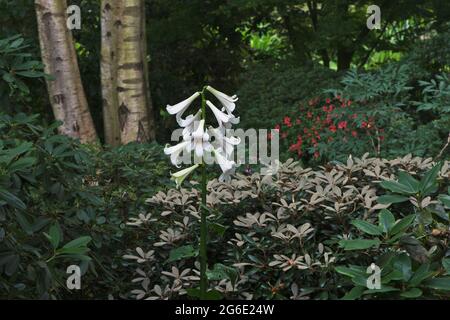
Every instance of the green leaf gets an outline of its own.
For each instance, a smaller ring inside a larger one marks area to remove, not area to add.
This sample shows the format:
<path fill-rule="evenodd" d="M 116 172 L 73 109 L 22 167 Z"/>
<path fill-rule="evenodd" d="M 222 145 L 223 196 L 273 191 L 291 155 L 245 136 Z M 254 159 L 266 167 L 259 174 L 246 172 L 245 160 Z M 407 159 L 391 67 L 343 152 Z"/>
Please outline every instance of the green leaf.
<path fill-rule="evenodd" d="M 363 232 L 368 234 L 377 236 L 382 234 L 382 230 L 378 227 L 377 226 L 363 220 L 357 219 L 351 222 L 353 225 Z"/>
<path fill-rule="evenodd" d="M 354 300 L 360 298 L 365 290 L 365 287 L 359 286 L 354 286 L 343 298 L 342 296 L 341 300 Z"/>
<path fill-rule="evenodd" d="M 388 195 L 379 196 L 377 199 L 378 203 L 382 204 L 386 204 L 399 203 L 404 202 L 409 200 L 409 198 L 401 195 L 390 194 Z"/>
<path fill-rule="evenodd" d="M 228 227 L 222 225 L 217 223 L 212 223 L 208 224 L 210 230 L 214 232 L 220 236 L 223 236 L 225 232 Z"/>
<path fill-rule="evenodd" d="M 16 74 L 24 77 L 31 78 L 35 78 L 44 77 L 45 75 L 45 73 L 41 72 L 39 72 L 31 70 L 28 70 L 24 71 L 16 71 Z"/>
<path fill-rule="evenodd" d="M 450 195 L 440 195 L 439 198 L 439 200 L 443 203 L 445 207 L 450 208 Z"/>
<path fill-rule="evenodd" d="M 88 236 L 83 236 L 69 242 L 63 246 L 63 249 L 78 248 L 82 247 L 86 247 L 88 243 L 92 240 L 92 238 Z"/>
<path fill-rule="evenodd" d="M 51 226 L 49 230 L 49 236 L 50 244 L 51 242 L 53 248 L 56 249 L 58 248 L 61 238 L 60 237 L 61 233 L 60 229 L 59 224 L 54 224 L 56 225 Z"/>
<path fill-rule="evenodd" d="M 409 290 L 400 294 L 400 296 L 407 298 L 417 298 L 421 296 L 422 296 L 423 292 L 419 289 L 417 288 L 413 288 Z"/>
<path fill-rule="evenodd" d="M 438 290 L 450 291 L 450 277 L 443 277 L 439 278 L 434 278 L 426 281 L 424 284 L 426 287 Z"/>
<path fill-rule="evenodd" d="M 8 191 L 3 189 L 0 189 L 0 200 L 3 200 L 7 202 L 10 206 L 20 210 L 22 210 L 26 209 L 26 205 L 16 196 Z"/>
<path fill-rule="evenodd" d="M 432 169 L 427 172 L 422 179 L 421 179 L 419 188 L 423 196 L 425 196 L 434 189 L 437 184 L 437 178 L 440 170 L 442 166 L 442 163 L 438 163 L 440 164 L 435 165 Z"/>
<path fill-rule="evenodd" d="M 409 256 L 405 253 L 403 253 L 394 258 L 393 265 L 395 269 L 400 271 L 402 273 L 404 282 L 405 281 L 407 281 L 411 278 L 412 274 L 412 269 L 411 260 Z"/>
<path fill-rule="evenodd" d="M 391 292 L 400 291 L 400 290 L 394 287 L 390 286 L 383 286 L 379 289 L 372 289 L 366 290 L 362 293 L 366 294 L 381 293 Z"/>
<path fill-rule="evenodd" d="M 198 254 L 198 250 L 194 249 L 195 248 L 191 245 L 186 245 L 188 246 L 183 246 L 178 248 L 172 249 L 169 254 L 169 259 L 165 262 L 171 262 L 188 258 L 196 257 Z"/>
<path fill-rule="evenodd" d="M 430 264 L 428 263 L 424 263 L 426 264 L 422 264 L 415 272 L 409 281 L 408 285 L 409 284 L 411 286 L 417 286 L 421 284 L 421 282 L 433 275 L 433 272 L 429 271 Z"/>
<path fill-rule="evenodd" d="M 339 241 L 339 245 L 346 250 L 362 250 L 370 248 L 374 246 L 379 246 L 380 242 L 378 239 L 371 240 L 363 239 L 355 239 L 353 240 L 341 240 Z"/>
<path fill-rule="evenodd" d="M 388 233 L 392 228 L 395 223 L 395 218 L 393 214 L 388 210 L 386 209 L 384 209 L 380 211 L 379 216 L 379 224 L 385 233 Z"/>
<path fill-rule="evenodd" d="M 414 221 L 416 217 L 417 216 L 415 214 L 407 216 L 400 220 L 395 223 L 390 232 L 391 235 L 395 235 L 405 231 Z"/>
<path fill-rule="evenodd" d="M 351 265 L 349 267 L 343 266 L 339 266 L 335 267 L 335 271 L 346 276 L 353 278 L 357 276 L 363 276 L 367 273 L 365 273 L 365 269 L 359 266 L 355 266 Z"/>
<path fill-rule="evenodd" d="M 398 182 L 403 185 L 408 187 L 409 190 L 414 193 L 418 193 L 420 190 L 420 184 L 418 180 L 417 180 L 408 173 L 404 171 L 399 171 L 398 174 Z"/>
<path fill-rule="evenodd" d="M 31 224 L 24 215 L 23 216 L 20 212 L 16 212 L 13 214 L 15 214 L 17 221 L 21 227 L 28 235 L 32 235 L 34 232 Z"/>
<path fill-rule="evenodd" d="M 442 265 L 446 271 L 446 275 L 450 275 L 450 258 L 443 258 L 442 261 Z"/>
<path fill-rule="evenodd" d="M 380 184 L 383 188 L 391 191 L 396 193 L 412 195 L 418 193 L 414 190 L 413 190 L 409 187 L 394 181 L 382 181 Z"/>
<path fill-rule="evenodd" d="M 233 288 L 239 276 L 238 272 L 235 268 L 231 267 L 218 263 L 216 263 L 213 268 L 212 270 L 208 270 L 207 272 L 207 276 L 208 280 L 222 280 L 227 279 L 231 281 Z"/>

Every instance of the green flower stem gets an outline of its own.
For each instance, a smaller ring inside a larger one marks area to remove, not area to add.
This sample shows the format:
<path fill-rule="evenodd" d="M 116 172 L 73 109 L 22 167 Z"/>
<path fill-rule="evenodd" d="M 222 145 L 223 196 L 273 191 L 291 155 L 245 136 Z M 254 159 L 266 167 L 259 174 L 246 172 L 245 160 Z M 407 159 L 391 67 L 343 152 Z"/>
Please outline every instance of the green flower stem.
<path fill-rule="evenodd" d="M 200 259 L 200 295 L 201 299 L 205 299 L 207 291 L 207 278 L 206 274 L 207 266 L 207 215 L 206 205 L 207 187 L 206 166 L 202 158 L 201 170 L 202 174 L 201 187 L 202 196 L 201 217 L 200 240 L 200 253 L 199 251 Z M 202 111 L 201 115 L 202 119 L 206 121 L 206 109 L 205 86 L 201 92 L 202 102 Z"/>

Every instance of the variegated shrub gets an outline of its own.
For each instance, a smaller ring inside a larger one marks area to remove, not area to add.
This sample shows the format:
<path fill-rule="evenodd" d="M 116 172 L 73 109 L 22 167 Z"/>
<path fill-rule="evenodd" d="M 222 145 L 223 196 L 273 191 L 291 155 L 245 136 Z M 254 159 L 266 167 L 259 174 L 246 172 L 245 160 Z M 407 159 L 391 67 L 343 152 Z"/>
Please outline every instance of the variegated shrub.
<path fill-rule="evenodd" d="M 437 164 L 430 159 L 414 158 L 410 156 L 393 160 L 370 158 L 366 155 L 360 159 L 349 157 L 346 163 L 331 163 L 316 170 L 302 167 L 292 160 L 285 162 L 275 176 L 261 176 L 258 172 L 251 175 L 238 175 L 227 184 L 214 179 L 208 185 L 209 231 L 220 235 L 209 242 L 209 287 L 216 290 L 216 297 L 244 299 L 273 298 L 279 299 L 410 298 L 421 296 L 436 298 L 448 298 L 450 262 L 449 239 L 449 191 L 450 170 L 448 161 Z M 136 228 L 136 236 L 142 238 L 142 248 L 130 249 L 130 253 L 124 257 L 131 268 L 136 270 L 134 297 L 141 299 L 175 299 L 188 296 L 190 288 L 195 287 L 199 279 L 198 265 L 194 263 L 198 250 L 196 246 L 199 223 L 199 191 L 195 188 L 197 183 L 192 182 L 193 188 L 160 192 L 147 201 L 149 206 L 148 212 L 130 222 L 129 227 Z M 390 181 L 401 186 L 405 183 L 425 183 L 428 187 L 426 196 L 419 192 L 406 196 L 393 193 L 382 181 Z M 370 275 L 363 272 L 372 263 L 379 264 L 385 272 L 381 274 L 382 290 L 364 288 L 363 282 Z M 424 222 L 419 217 L 426 212 L 432 217 L 432 221 Z"/>

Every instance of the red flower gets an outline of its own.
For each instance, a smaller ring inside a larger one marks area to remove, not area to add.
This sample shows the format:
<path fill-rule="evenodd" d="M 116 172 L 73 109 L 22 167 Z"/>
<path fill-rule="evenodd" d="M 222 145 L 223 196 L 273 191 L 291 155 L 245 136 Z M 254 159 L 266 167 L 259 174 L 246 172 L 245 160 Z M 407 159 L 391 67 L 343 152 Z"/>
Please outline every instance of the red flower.
<path fill-rule="evenodd" d="M 353 137 L 357 137 L 357 132 L 356 131 L 352 131 L 351 133 Z"/>
<path fill-rule="evenodd" d="M 300 136 L 298 136 L 297 141 L 297 143 L 293 144 L 289 147 L 289 151 L 291 152 L 295 152 L 296 151 L 300 157 L 302 154 L 302 142 L 303 144 L 302 137 Z"/>
<path fill-rule="evenodd" d="M 351 106 L 352 102 L 350 99 L 347 103 L 348 106 Z"/>
<path fill-rule="evenodd" d="M 314 154 L 314 158 L 316 159 L 320 157 L 320 154 L 317 150 Z"/>
<path fill-rule="evenodd" d="M 327 98 L 326 101 L 327 104 L 330 104 L 331 101 L 330 98 Z"/>
<path fill-rule="evenodd" d="M 347 121 L 342 121 L 338 123 L 338 128 L 341 129 L 346 129 L 347 127 Z"/>
<path fill-rule="evenodd" d="M 313 116 L 312 112 L 308 111 L 307 113 L 307 117 L 310 118 L 314 117 Z"/>
<path fill-rule="evenodd" d="M 368 123 L 364 121 L 361 123 L 361 128 L 367 128 L 368 127 Z"/>
<path fill-rule="evenodd" d="M 328 108 L 325 104 L 322 108 L 324 112 L 328 112 Z"/>
<path fill-rule="evenodd" d="M 276 124 L 274 129 L 277 131 L 280 131 L 280 125 L 278 124 Z"/>
<path fill-rule="evenodd" d="M 283 123 L 289 127 L 293 126 L 292 125 L 291 122 L 291 118 L 287 116 L 285 116 L 283 122 Z"/>
<path fill-rule="evenodd" d="M 337 129 L 335 125 L 331 125 L 329 128 L 330 131 L 334 133 L 338 130 Z"/>

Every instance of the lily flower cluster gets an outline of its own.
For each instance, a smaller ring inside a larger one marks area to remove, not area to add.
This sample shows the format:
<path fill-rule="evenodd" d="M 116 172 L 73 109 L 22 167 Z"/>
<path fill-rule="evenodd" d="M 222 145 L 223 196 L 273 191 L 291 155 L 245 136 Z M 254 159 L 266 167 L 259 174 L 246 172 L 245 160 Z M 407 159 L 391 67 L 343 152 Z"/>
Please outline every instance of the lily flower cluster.
<path fill-rule="evenodd" d="M 169 114 L 176 115 L 176 120 L 178 124 L 184 130 L 182 131 L 183 141 L 173 146 L 167 146 L 164 150 L 165 154 L 170 156 L 171 163 L 177 167 L 180 167 L 182 160 L 182 154 L 194 152 L 195 159 L 200 159 L 201 161 L 190 167 L 172 174 L 172 178 L 179 187 L 188 175 L 201 165 L 205 163 L 205 157 L 209 154 L 213 155 L 215 162 L 219 164 L 222 174 L 218 180 L 227 182 L 235 171 L 236 163 L 232 160 L 233 156 L 234 147 L 240 143 L 240 138 L 227 135 L 227 130 L 231 128 L 233 124 L 238 124 L 240 119 L 233 114 L 238 99 L 236 95 L 229 96 L 215 89 L 210 86 L 206 86 L 202 92 L 197 92 L 185 100 L 173 105 L 168 105 L 167 110 Z M 183 116 L 189 107 L 198 97 L 202 97 L 202 107 L 195 114 L 191 114 L 183 118 Z M 211 110 L 217 121 L 218 126 L 214 128 L 210 126 L 206 129 L 206 105 Z M 212 102 L 204 98 L 204 93 L 205 89 L 215 96 L 222 106 L 220 110 Z"/>

